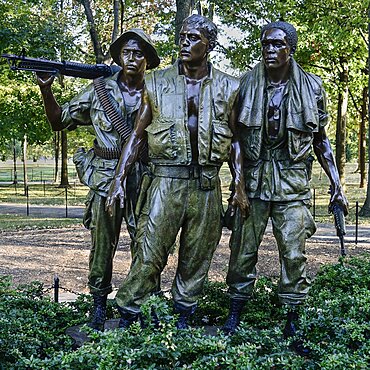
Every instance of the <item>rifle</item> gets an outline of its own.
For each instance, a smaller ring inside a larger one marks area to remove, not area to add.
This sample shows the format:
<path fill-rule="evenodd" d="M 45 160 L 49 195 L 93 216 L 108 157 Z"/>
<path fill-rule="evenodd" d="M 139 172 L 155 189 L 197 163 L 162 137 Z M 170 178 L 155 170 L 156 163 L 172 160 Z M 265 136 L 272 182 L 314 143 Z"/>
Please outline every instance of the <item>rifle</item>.
<path fill-rule="evenodd" d="M 117 66 L 111 66 L 104 64 L 97 64 L 93 65 L 67 61 L 61 61 L 61 62 L 38 58 L 34 58 L 26 57 L 23 52 L 21 55 L 7 54 L 1 54 L 1 58 L 6 58 L 11 70 L 22 70 L 40 73 L 48 73 L 52 75 L 56 75 L 59 74 L 73 77 L 77 77 L 89 79 L 94 79 L 100 77 L 108 77 L 119 71 L 121 68 Z"/>
<path fill-rule="evenodd" d="M 335 203 L 330 207 L 331 214 L 332 212 L 334 217 L 334 222 L 337 233 L 338 238 L 339 236 L 341 247 L 340 251 L 342 257 L 346 256 L 346 254 L 344 242 L 344 235 L 346 234 L 345 221 L 343 208 L 339 205 L 339 204 Z M 331 185 L 330 188 L 330 194 L 333 195 L 333 189 Z"/>

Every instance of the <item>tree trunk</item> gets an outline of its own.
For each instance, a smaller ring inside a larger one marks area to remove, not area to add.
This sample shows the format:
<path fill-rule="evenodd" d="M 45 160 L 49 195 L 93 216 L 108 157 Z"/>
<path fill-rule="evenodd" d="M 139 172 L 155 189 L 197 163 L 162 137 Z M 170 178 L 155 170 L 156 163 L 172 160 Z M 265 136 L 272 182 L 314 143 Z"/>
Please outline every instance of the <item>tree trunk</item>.
<path fill-rule="evenodd" d="M 96 59 L 96 63 L 102 63 L 105 59 L 103 54 L 101 45 L 98 34 L 96 28 L 92 10 L 91 8 L 91 4 L 90 0 L 80 0 L 80 2 L 84 7 L 86 18 L 90 28 L 89 30 L 91 39 L 93 46 L 94 52 Z"/>
<path fill-rule="evenodd" d="M 59 178 L 59 163 L 60 145 L 60 133 L 59 131 L 54 133 L 54 156 L 55 160 L 54 173 L 54 183 L 57 183 Z"/>
<path fill-rule="evenodd" d="M 14 171 L 13 184 L 17 184 L 18 183 L 17 176 L 17 165 L 16 161 L 17 157 L 16 152 L 16 141 L 17 140 L 13 139 L 13 167 Z"/>
<path fill-rule="evenodd" d="M 365 131 L 367 115 L 367 89 L 366 86 L 363 90 L 362 101 L 361 114 L 361 118 L 359 130 L 359 165 L 360 179 L 360 183 L 359 187 L 362 188 L 364 187 L 365 179 L 365 164 L 366 158 L 365 154 L 366 148 L 366 136 Z"/>
<path fill-rule="evenodd" d="M 197 1 L 196 6 L 197 11 L 198 15 L 203 15 L 203 11 L 202 6 L 200 1 Z"/>
<path fill-rule="evenodd" d="M 114 0 L 113 3 L 113 11 L 114 21 L 112 35 L 112 42 L 113 42 L 117 39 L 119 35 L 120 25 L 120 14 L 122 14 L 122 12 L 120 12 L 120 9 L 122 2 L 121 0 Z"/>
<path fill-rule="evenodd" d="M 188 17 L 191 13 L 194 6 L 194 0 L 176 0 L 176 7 L 175 28 L 175 44 L 178 45 L 179 43 L 179 35 L 184 19 Z"/>
<path fill-rule="evenodd" d="M 214 15 L 214 4 L 209 4 L 207 17 L 212 21 L 213 21 Z"/>
<path fill-rule="evenodd" d="M 340 74 L 340 90 L 338 96 L 337 124 L 336 129 L 336 162 L 339 174 L 340 180 L 343 186 L 345 186 L 345 177 L 346 147 L 346 126 L 347 118 L 348 98 L 349 94 L 348 85 L 348 65 L 346 61 L 342 61 L 342 66 L 343 68 Z"/>
<path fill-rule="evenodd" d="M 26 197 L 27 193 L 28 184 L 27 169 L 27 162 L 26 164 L 27 158 L 27 135 L 24 135 L 23 148 L 23 169 L 24 187 L 24 194 Z"/>
<path fill-rule="evenodd" d="M 366 198 L 364 204 L 361 209 L 359 213 L 359 215 L 365 217 L 369 217 L 370 215 L 370 125 L 368 121 L 368 159 L 369 163 L 368 174 L 367 189 Z M 367 118 L 369 122 L 370 114 L 370 47 L 368 44 L 368 98 L 369 96 L 368 103 L 368 114 Z M 368 13 L 368 36 L 370 40 L 370 8 L 369 6 Z"/>
<path fill-rule="evenodd" d="M 62 161 L 61 180 L 60 187 L 69 187 L 68 174 L 68 165 L 67 144 L 67 134 L 65 131 L 61 131 L 61 143 L 62 151 L 61 149 Z"/>

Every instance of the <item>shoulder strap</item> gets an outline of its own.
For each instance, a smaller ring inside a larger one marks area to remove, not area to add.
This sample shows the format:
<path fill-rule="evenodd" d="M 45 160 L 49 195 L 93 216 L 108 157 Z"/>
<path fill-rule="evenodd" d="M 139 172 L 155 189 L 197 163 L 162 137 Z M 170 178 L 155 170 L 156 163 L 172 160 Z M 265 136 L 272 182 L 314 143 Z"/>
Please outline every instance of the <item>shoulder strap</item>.
<path fill-rule="evenodd" d="M 117 110 L 113 105 L 111 100 L 111 96 L 106 89 L 104 80 L 103 76 L 93 80 L 94 87 L 97 94 L 99 100 L 105 111 L 107 115 L 111 121 L 114 127 L 120 135 L 124 143 L 131 134 L 131 130 L 128 126 L 127 123 Z"/>

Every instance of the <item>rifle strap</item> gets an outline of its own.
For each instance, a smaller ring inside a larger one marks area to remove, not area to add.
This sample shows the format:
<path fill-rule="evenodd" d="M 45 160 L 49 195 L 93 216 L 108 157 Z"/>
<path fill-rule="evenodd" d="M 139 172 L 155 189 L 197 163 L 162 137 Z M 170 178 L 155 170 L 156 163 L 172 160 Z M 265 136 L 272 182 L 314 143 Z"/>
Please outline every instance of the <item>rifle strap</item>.
<path fill-rule="evenodd" d="M 100 102 L 103 107 L 105 112 L 122 139 L 122 144 L 127 140 L 131 133 L 131 129 L 128 127 L 127 122 L 119 111 L 115 108 L 114 103 L 113 97 L 109 94 L 105 86 L 104 77 L 100 77 L 93 80 L 94 87 Z"/>

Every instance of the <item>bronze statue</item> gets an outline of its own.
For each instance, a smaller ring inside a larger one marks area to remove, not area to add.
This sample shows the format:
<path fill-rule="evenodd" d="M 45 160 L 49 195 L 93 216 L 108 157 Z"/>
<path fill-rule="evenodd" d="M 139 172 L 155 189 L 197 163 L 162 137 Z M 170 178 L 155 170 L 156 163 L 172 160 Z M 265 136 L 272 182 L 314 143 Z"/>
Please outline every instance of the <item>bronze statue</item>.
<path fill-rule="evenodd" d="M 235 192 L 231 200 L 232 207 L 239 207 L 243 215 L 247 213 L 249 204 L 245 193 L 239 142 L 235 129 L 236 103 L 239 87 L 238 80 L 214 68 L 207 60 L 209 52 L 216 46 L 217 29 L 213 22 L 202 16 L 192 15 L 184 21 L 180 35 L 180 58 L 174 65 L 166 69 L 153 72 L 146 77 L 144 98 L 136 127 L 123 150 L 115 181 L 112 185 L 106 205 L 111 209 L 116 199 L 124 197 L 126 191 L 124 182 L 131 167 L 137 158 L 141 147 L 147 137 L 150 164 L 153 172 L 152 182 L 141 193 L 145 191 L 146 201 L 141 210 L 138 222 L 137 235 L 138 249 L 127 277 L 118 291 L 116 298 L 121 316 L 119 326 L 124 329 L 140 317 L 140 306 L 152 292 L 156 282 L 167 262 L 169 253 L 180 230 L 180 240 L 178 266 L 172 288 L 175 312 L 180 315 L 176 326 L 180 329 L 187 328 L 189 316 L 194 312 L 206 278 L 214 251 L 221 236 L 221 220 L 222 208 L 219 172 L 221 164 L 230 159 L 235 180 Z"/>
<path fill-rule="evenodd" d="M 90 188 L 87 199 L 84 220 L 85 227 L 91 230 L 92 244 L 89 260 L 89 269 L 88 284 L 94 300 L 94 307 L 90 326 L 97 330 L 103 330 L 106 316 L 106 304 L 107 296 L 112 290 L 111 280 L 113 259 L 117 246 L 122 221 L 124 217 L 131 239 L 131 253 L 135 254 L 135 239 L 136 223 L 134 213 L 140 181 L 146 166 L 142 161 L 137 162 L 135 167 L 128 174 L 126 183 L 127 196 L 120 206 L 112 207 L 111 216 L 104 210 L 108 190 L 114 176 L 122 146 L 133 127 L 141 102 L 145 70 L 157 67 L 159 63 L 158 55 L 149 37 L 140 29 L 132 29 L 123 33 L 109 48 L 113 60 L 123 68 L 111 77 L 96 80 L 68 103 L 61 107 L 54 97 L 51 87 L 54 76 L 38 74 L 38 78 L 47 116 L 53 130 L 58 131 L 66 129 L 72 130 L 79 126 L 92 126 L 95 133 L 94 148 L 86 152 L 81 148 L 73 157 L 81 181 Z M 109 114 L 109 108 L 113 113 Z"/>
<path fill-rule="evenodd" d="M 235 218 L 230 242 L 231 252 L 227 282 L 231 299 L 230 313 L 223 329 L 226 333 L 233 333 L 239 324 L 242 310 L 245 303 L 251 296 L 256 276 L 256 267 L 258 251 L 269 218 L 271 218 L 274 235 L 278 244 L 281 268 L 279 290 L 279 298 L 282 304 L 287 305 L 289 311 L 284 332 L 285 337 L 294 336 L 298 318 L 296 307 L 303 303 L 310 285 L 306 272 L 305 241 L 317 230 L 309 209 L 311 195 L 309 185 L 312 160 L 311 151 L 312 147 L 334 190 L 329 207 L 338 204 L 347 212 L 348 203 L 343 192 L 331 147 L 325 132 L 327 121 L 325 94 L 320 78 L 303 70 L 296 62 L 293 57 L 298 41 L 296 30 L 291 24 L 280 21 L 267 24 L 261 29 L 262 61 L 252 70 L 242 77 L 240 93 L 239 129 L 244 152 L 245 179 L 247 192 L 251 206 L 250 217 L 245 220 Z M 298 348 L 301 343 L 296 342 Z"/>

